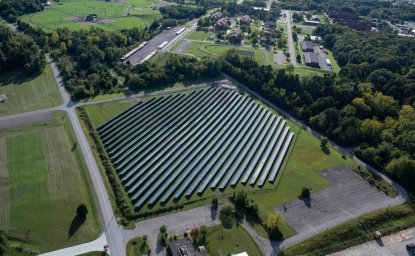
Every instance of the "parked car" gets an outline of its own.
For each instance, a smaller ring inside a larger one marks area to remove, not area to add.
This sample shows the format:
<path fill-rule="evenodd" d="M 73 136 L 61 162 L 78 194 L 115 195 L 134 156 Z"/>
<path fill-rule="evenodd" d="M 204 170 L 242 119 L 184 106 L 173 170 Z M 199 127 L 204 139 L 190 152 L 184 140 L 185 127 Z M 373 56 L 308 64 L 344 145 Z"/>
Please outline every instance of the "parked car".
<path fill-rule="evenodd" d="M 407 243 L 406 248 L 413 256 L 415 256 L 415 244 L 411 243 L 412 244 L 408 244 Z"/>

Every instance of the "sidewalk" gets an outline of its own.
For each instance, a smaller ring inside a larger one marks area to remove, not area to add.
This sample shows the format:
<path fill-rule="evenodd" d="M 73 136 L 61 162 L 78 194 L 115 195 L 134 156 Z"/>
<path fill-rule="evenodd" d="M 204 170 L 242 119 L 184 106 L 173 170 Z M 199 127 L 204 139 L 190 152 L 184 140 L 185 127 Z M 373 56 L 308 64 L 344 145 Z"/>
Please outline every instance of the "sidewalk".
<path fill-rule="evenodd" d="M 41 254 L 43 256 L 74 256 L 85 253 L 95 251 L 103 251 L 104 245 L 108 245 L 107 240 L 105 234 L 102 234 L 100 237 L 95 240 L 91 242 L 82 244 L 75 246 L 70 247 L 63 249 L 50 252 L 49 253 Z"/>

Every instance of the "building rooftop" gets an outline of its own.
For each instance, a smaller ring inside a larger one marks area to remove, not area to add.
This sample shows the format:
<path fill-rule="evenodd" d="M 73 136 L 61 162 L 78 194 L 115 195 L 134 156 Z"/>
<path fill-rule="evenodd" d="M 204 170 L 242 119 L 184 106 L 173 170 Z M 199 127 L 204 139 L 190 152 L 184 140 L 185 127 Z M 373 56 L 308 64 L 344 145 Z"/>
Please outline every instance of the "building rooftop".
<path fill-rule="evenodd" d="M 169 245 L 170 252 L 172 256 L 206 256 L 208 255 L 204 252 L 197 252 L 189 239 L 179 239 L 181 240 L 176 240 L 172 241 Z"/>
<path fill-rule="evenodd" d="M 302 41 L 301 44 L 302 50 L 305 51 L 314 51 L 314 44 L 310 41 Z"/>
<path fill-rule="evenodd" d="M 306 63 L 319 63 L 318 55 L 313 52 L 305 52 L 304 55 Z"/>

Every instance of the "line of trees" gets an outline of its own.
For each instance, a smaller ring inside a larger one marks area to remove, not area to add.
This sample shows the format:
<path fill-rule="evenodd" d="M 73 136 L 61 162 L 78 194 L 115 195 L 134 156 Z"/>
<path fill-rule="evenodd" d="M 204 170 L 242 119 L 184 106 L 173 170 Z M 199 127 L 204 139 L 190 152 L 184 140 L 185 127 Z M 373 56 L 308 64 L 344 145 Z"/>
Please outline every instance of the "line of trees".
<path fill-rule="evenodd" d="M 42 4 L 47 2 L 45 1 L 47 0 L 2 0 L 0 3 L 0 16 L 4 19 L 8 21 L 13 23 L 17 21 L 18 16 L 22 15 L 41 11 L 44 9 Z"/>
<path fill-rule="evenodd" d="M 186 56 L 180 56 L 172 54 L 169 54 L 164 63 L 158 64 L 150 62 L 146 62 L 143 64 L 132 67 L 129 73 L 126 77 L 126 85 L 133 90 L 150 88 L 156 86 L 163 85 L 167 86 L 182 81 L 192 79 L 199 79 L 217 77 L 220 71 L 220 61 L 216 59 L 206 58 L 199 61 L 195 58 Z"/>
<path fill-rule="evenodd" d="M 415 76 L 415 46 L 410 39 L 393 37 L 388 35 L 368 32 L 357 32 L 332 26 L 318 28 L 316 33 L 322 36 L 327 47 L 333 50 L 334 56 L 338 59 L 342 69 L 339 75 L 316 76 L 301 78 L 286 70 L 275 70 L 268 66 L 261 66 L 253 60 L 240 57 L 236 51 L 230 51 L 223 57 L 222 70 L 261 94 L 276 104 L 288 110 L 295 116 L 342 145 L 356 147 L 355 154 L 369 163 L 388 172 L 402 183 L 415 188 L 415 116 Z"/>
<path fill-rule="evenodd" d="M 387 19 L 393 21 L 400 21 L 404 20 L 409 21 L 415 21 L 415 5 L 412 4 L 405 1 L 388 1 L 368 0 L 364 1 L 356 0 L 328 0 L 324 1 L 316 0 L 298 0 L 294 1 L 290 0 L 282 0 L 277 2 L 281 8 L 286 9 L 309 11 L 312 10 L 322 12 L 329 9 L 334 10 L 338 10 L 356 13 L 360 16 L 365 16 L 378 19 Z"/>

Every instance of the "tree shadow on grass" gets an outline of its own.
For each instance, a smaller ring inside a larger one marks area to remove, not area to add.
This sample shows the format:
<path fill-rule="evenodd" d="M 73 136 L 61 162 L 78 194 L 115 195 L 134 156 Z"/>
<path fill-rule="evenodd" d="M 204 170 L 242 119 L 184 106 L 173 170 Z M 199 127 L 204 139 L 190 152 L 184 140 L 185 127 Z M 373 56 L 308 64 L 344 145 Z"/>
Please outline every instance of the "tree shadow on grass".
<path fill-rule="evenodd" d="M 211 220 L 213 221 L 217 218 L 218 212 L 218 206 L 211 206 Z"/>
<path fill-rule="evenodd" d="M 69 229 L 68 234 L 68 238 L 71 238 L 79 229 L 82 225 L 83 224 L 85 223 L 86 219 L 86 215 L 78 214 L 77 214 L 72 221 L 70 226 Z"/>

